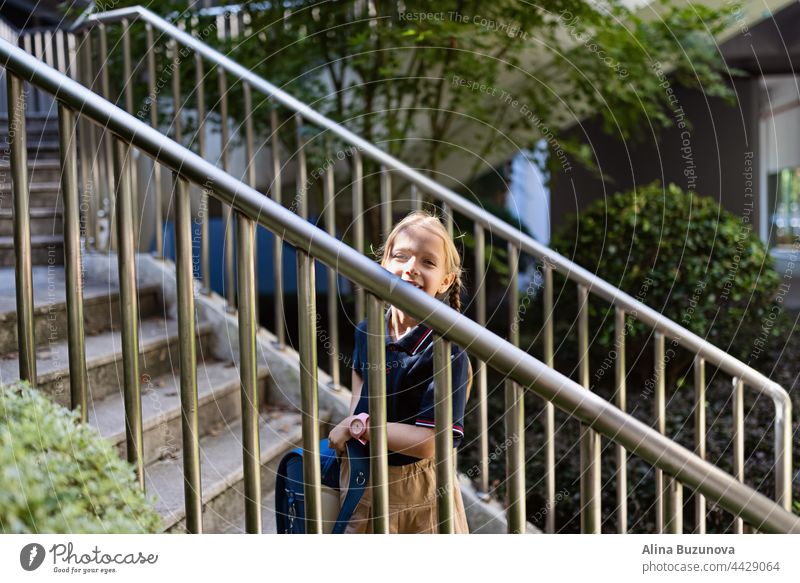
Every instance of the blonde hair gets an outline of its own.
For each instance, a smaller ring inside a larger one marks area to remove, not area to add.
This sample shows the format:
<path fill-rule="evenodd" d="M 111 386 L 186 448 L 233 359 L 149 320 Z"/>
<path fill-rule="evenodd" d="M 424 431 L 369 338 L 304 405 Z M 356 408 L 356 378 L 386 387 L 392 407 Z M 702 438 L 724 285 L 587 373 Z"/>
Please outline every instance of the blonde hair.
<path fill-rule="evenodd" d="M 382 266 L 387 261 L 397 236 L 405 229 L 412 226 L 418 226 L 429 230 L 441 238 L 444 242 L 445 258 L 445 267 L 447 274 L 454 274 L 455 278 L 447 290 L 440 299 L 447 299 L 451 308 L 457 311 L 461 312 L 462 269 L 460 256 L 453 239 L 439 218 L 435 215 L 425 211 L 413 211 L 400 221 L 393 229 L 382 246 L 377 250 L 376 254 L 380 259 Z"/>

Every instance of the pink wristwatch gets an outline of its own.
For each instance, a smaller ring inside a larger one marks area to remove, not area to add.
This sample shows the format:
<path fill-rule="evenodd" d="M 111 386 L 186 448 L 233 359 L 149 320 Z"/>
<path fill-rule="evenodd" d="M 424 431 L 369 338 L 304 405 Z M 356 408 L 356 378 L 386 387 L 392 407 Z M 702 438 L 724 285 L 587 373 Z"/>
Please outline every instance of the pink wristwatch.
<path fill-rule="evenodd" d="M 353 418 L 350 423 L 349 430 L 352 438 L 357 439 L 360 443 L 365 444 L 367 443 L 363 436 L 368 431 L 369 415 L 366 413 L 360 413 Z"/>

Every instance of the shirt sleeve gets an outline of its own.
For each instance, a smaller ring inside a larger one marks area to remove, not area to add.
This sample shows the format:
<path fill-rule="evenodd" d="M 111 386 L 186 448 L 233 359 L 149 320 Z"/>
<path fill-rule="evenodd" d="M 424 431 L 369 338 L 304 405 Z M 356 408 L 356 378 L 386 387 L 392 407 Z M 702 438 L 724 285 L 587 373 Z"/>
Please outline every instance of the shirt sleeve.
<path fill-rule="evenodd" d="M 469 381 L 468 375 L 469 365 L 467 353 L 461 348 L 454 346 L 451 356 L 451 369 L 453 393 L 452 397 L 453 437 L 453 447 L 458 447 L 464 436 L 464 415 L 466 403 L 467 390 Z M 431 380 L 422 398 L 419 411 L 415 425 L 424 427 L 435 428 L 435 416 L 434 381 Z"/>

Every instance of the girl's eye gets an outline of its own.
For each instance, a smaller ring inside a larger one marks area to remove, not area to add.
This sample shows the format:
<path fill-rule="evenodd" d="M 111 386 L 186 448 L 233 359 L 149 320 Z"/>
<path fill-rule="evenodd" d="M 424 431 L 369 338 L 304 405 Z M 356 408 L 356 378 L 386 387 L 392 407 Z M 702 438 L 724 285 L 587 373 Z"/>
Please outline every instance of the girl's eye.
<path fill-rule="evenodd" d="M 436 267 L 435 266 L 435 262 L 431 260 L 427 260 L 424 262 L 428 265 Z"/>

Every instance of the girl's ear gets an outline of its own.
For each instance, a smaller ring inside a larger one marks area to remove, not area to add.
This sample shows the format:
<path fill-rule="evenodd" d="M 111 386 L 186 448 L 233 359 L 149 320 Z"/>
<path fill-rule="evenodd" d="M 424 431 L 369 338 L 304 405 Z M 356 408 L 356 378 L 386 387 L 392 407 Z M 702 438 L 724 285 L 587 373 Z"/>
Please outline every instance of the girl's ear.
<path fill-rule="evenodd" d="M 440 287 L 437 292 L 437 295 L 445 293 L 451 286 L 455 280 L 456 277 L 456 273 L 449 273 L 444 279 Z"/>

